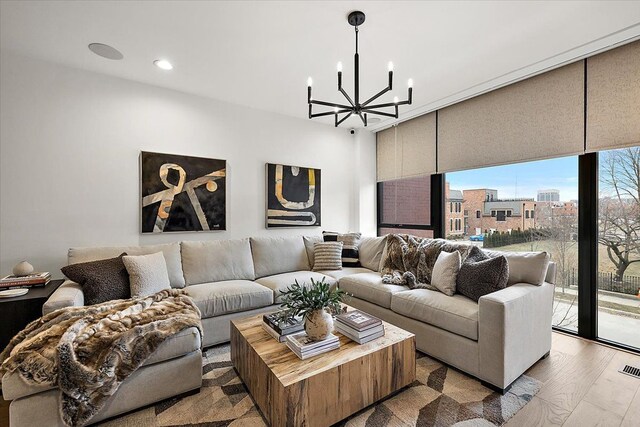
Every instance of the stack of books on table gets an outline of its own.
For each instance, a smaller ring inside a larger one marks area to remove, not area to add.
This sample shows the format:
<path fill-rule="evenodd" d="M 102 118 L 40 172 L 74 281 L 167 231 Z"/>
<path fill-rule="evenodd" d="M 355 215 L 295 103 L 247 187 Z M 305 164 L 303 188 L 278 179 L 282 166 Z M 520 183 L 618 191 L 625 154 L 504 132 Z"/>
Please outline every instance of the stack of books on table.
<path fill-rule="evenodd" d="M 49 272 L 35 272 L 25 276 L 21 276 L 9 275 L 1 279 L 0 280 L 0 290 L 17 288 L 21 288 L 44 287 L 50 282 L 51 276 Z"/>
<path fill-rule="evenodd" d="M 302 331 L 304 328 L 304 323 L 302 318 L 298 317 L 291 319 L 287 319 L 284 315 L 284 311 L 277 312 L 263 315 L 263 329 L 271 335 L 275 339 L 280 342 L 284 342 L 287 336 Z"/>
<path fill-rule="evenodd" d="M 306 332 L 302 331 L 295 334 L 289 335 L 286 338 L 286 344 L 300 359 L 304 360 L 323 353 L 334 350 L 339 348 L 340 344 L 339 338 L 335 335 L 331 334 L 328 338 L 318 341 L 313 341 L 307 336 Z"/>
<path fill-rule="evenodd" d="M 339 332 L 359 344 L 363 344 L 380 337 L 384 336 L 384 326 L 381 320 L 359 310 L 355 310 L 336 316 L 334 324 L 335 330 Z"/>

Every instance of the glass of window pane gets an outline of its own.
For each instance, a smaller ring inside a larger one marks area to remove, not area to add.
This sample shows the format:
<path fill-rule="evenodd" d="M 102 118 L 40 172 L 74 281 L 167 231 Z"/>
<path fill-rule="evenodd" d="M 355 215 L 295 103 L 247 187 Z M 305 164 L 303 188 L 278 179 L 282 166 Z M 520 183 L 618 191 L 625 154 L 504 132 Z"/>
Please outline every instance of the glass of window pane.
<path fill-rule="evenodd" d="M 616 150 L 604 151 L 599 154 L 599 195 L 598 274 L 597 278 L 598 290 L 598 337 L 640 349 L 640 146 Z"/>
<path fill-rule="evenodd" d="M 500 251 L 547 251 L 557 266 L 553 322 L 554 326 L 577 332 L 578 315 L 578 283 L 577 279 L 578 257 L 578 158 L 574 156 L 562 158 L 508 165 L 451 173 L 446 175 L 445 197 L 447 203 L 460 203 L 462 214 L 456 209 L 445 209 L 445 222 L 448 238 L 470 240 L 473 244 Z M 460 221 L 459 231 L 457 223 L 459 217 Z"/>

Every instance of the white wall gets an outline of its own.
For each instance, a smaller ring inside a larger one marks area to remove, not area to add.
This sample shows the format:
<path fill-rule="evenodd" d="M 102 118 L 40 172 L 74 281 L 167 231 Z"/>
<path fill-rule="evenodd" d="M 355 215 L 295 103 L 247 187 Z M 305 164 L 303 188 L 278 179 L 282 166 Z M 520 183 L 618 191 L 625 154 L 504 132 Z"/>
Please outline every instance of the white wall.
<path fill-rule="evenodd" d="M 20 260 L 27 259 L 39 270 L 47 270 L 60 277 L 59 268 L 66 264 L 67 248 L 75 246 L 151 244 L 169 241 L 214 239 L 320 233 L 322 229 L 343 231 L 361 229 L 368 234 L 375 234 L 375 137 L 364 130 L 353 136 L 346 130 L 199 97 L 1 52 L 0 57 L 0 274 L 9 274 L 12 266 Z M 141 235 L 139 231 L 139 181 L 138 160 L 140 150 L 227 159 L 227 231 L 200 233 L 170 233 L 162 235 Z M 270 230 L 265 229 L 265 162 L 310 166 L 322 169 L 322 227 Z"/>

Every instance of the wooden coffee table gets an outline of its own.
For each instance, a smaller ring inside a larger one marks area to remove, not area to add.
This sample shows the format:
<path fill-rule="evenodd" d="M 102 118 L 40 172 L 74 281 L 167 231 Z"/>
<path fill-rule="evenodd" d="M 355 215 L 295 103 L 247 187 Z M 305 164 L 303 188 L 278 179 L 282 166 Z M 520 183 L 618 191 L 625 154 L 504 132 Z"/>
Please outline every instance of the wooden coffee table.
<path fill-rule="evenodd" d="M 341 347 L 333 351 L 302 361 L 284 344 L 276 341 L 262 329 L 262 315 L 231 321 L 231 359 L 236 370 L 268 422 L 273 426 L 329 426 L 384 398 L 415 381 L 415 335 L 385 322 L 385 336 L 362 345 L 356 343 L 336 332 L 340 339 Z"/>

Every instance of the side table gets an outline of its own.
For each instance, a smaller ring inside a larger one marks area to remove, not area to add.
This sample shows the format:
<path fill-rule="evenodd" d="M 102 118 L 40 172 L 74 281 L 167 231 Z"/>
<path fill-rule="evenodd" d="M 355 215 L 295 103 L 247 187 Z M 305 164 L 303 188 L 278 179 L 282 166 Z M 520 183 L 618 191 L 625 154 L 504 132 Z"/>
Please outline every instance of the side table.
<path fill-rule="evenodd" d="M 0 298 L 0 350 L 4 349 L 12 338 L 26 326 L 30 322 L 42 316 L 42 306 L 56 289 L 65 281 L 63 280 L 52 280 L 45 287 L 35 288 L 31 288 L 28 293 L 22 296 L 10 298 Z"/>

